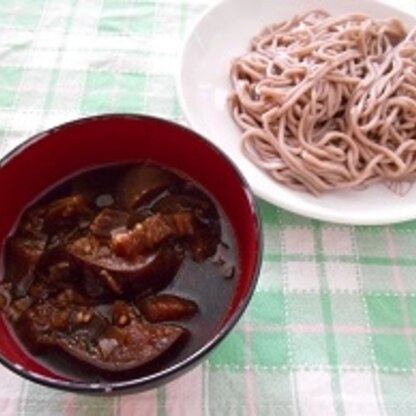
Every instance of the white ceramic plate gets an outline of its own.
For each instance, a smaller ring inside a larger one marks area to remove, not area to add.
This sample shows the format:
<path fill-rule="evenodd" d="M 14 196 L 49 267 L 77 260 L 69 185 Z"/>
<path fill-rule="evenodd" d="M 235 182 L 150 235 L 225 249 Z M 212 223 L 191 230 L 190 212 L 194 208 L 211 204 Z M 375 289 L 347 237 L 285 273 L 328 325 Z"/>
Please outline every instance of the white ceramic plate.
<path fill-rule="evenodd" d="M 318 197 L 302 192 L 295 191 L 277 183 L 248 160 L 241 151 L 240 131 L 232 119 L 227 109 L 226 101 L 231 87 L 229 81 L 229 67 L 231 60 L 245 52 L 250 38 L 268 24 L 290 18 L 295 14 L 318 8 L 324 9 L 335 15 L 350 12 L 363 12 L 375 18 L 398 16 L 409 28 L 416 24 L 416 6 L 411 6 L 406 13 L 385 4 L 370 0 L 223 0 L 204 13 L 187 36 L 182 53 L 180 70 L 177 83 L 180 102 L 190 126 L 206 137 L 229 155 L 243 173 L 258 196 L 276 205 L 299 214 L 332 222 L 365 225 L 393 223 L 416 218 L 416 185 L 403 196 L 393 193 L 380 183 L 360 191 L 351 190 L 334 192 Z"/>

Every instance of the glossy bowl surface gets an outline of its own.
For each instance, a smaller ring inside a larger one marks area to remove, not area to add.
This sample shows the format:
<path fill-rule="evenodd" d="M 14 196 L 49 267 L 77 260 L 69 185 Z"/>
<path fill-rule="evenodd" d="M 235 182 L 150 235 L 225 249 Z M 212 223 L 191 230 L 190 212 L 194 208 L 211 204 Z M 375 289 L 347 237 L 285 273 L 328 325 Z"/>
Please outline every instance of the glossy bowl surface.
<path fill-rule="evenodd" d="M 40 195 L 57 183 L 83 170 L 108 164 L 144 161 L 152 161 L 183 174 L 197 182 L 215 198 L 226 214 L 235 234 L 239 260 L 236 290 L 218 332 L 200 349 L 176 364 L 144 377 L 118 382 L 86 383 L 64 378 L 41 365 L 20 346 L 8 329 L 4 316 L 0 318 L 0 362 L 11 370 L 26 378 L 44 385 L 73 392 L 102 393 L 137 391 L 152 388 L 166 382 L 191 368 L 224 338 L 236 323 L 249 302 L 257 280 L 260 265 L 262 248 L 261 225 L 254 198 L 245 180 L 230 160 L 212 144 L 197 134 L 186 128 L 168 121 L 147 116 L 114 114 L 98 116 L 77 120 L 52 129 L 31 138 L 0 161 L 0 247 L 3 253 L 5 240 L 12 231 L 24 209 Z"/>

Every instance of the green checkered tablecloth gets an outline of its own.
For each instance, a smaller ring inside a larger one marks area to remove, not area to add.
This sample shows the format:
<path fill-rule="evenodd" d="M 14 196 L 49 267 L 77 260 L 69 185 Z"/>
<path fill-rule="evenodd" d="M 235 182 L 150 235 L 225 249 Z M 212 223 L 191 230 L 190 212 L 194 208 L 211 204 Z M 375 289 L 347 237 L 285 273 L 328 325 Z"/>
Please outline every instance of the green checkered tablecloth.
<path fill-rule="evenodd" d="M 61 415 L 176 415 L 180 416 L 217 415 L 231 416 L 304 415 L 414 415 L 416 409 L 416 221 L 385 227 L 358 227 L 340 226 L 298 217 L 259 200 L 264 227 L 265 241 L 264 259 L 256 292 L 248 309 L 234 331 L 200 366 L 164 387 L 140 394 L 108 398 L 81 396 L 51 390 L 21 379 L 4 368 L 0 368 L 0 416 Z M 82 116 L 106 112 L 145 112 L 184 122 L 176 95 L 174 82 L 181 42 L 185 31 L 211 1 L 205 0 L 0 0 L 0 153 L 4 154 L 32 134 L 56 124 Z M 390 1 L 404 8 L 416 10 L 416 2 L 409 0 Z"/>

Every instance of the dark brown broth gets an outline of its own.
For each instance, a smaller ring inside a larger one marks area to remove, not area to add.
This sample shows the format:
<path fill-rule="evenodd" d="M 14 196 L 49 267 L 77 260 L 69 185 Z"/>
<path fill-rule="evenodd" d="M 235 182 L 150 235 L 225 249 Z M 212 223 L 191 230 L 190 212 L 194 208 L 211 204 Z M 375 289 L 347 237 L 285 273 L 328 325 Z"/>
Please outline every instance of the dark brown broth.
<path fill-rule="evenodd" d="M 219 251 L 226 264 L 234 267 L 238 264 L 235 240 L 230 224 L 221 208 L 208 194 L 182 176 L 179 176 L 179 184 L 149 197 L 141 206 L 141 210 L 151 209 L 166 193 L 175 194 L 176 190 L 182 191 L 188 189 L 197 196 L 201 195 L 212 203 L 218 216 L 218 221 L 220 232 L 216 253 L 203 260 L 196 261 L 187 253 L 172 281 L 160 290 L 152 291 L 158 293 L 167 293 L 190 299 L 197 303 L 199 310 L 197 314 L 189 319 L 174 321 L 173 323 L 189 331 L 189 335 L 164 355 L 151 362 L 128 371 L 112 373 L 95 369 L 54 348 L 45 350 L 35 359 L 54 372 L 70 378 L 84 382 L 93 382 L 105 380 L 121 380 L 136 375 L 147 375 L 179 362 L 199 349 L 214 335 L 220 326 L 230 304 L 237 281 L 238 273 L 235 269 L 233 275 L 225 277 L 223 269 L 214 261 Z M 31 206 L 34 207 L 50 203 L 56 199 L 64 197 L 72 193 L 85 193 L 92 189 L 96 189 L 96 195 L 88 197 L 103 202 L 110 201 L 109 194 L 115 201 L 117 185 L 121 177 L 133 165 L 99 168 L 81 174 L 53 188 Z M 104 299 L 100 302 L 105 310 L 114 300 Z M 131 305 L 135 304 L 131 297 L 122 295 L 121 298 Z M 82 189 L 84 184 L 90 182 L 86 189 Z M 23 346 L 27 347 L 27 342 L 22 340 Z M 5 262 L 7 267 L 8 261 L 7 256 Z M 147 296 L 147 291 L 141 296 Z M 15 335 L 19 338 L 18 330 Z M 8 279 L 6 267 L 6 281 Z"/>

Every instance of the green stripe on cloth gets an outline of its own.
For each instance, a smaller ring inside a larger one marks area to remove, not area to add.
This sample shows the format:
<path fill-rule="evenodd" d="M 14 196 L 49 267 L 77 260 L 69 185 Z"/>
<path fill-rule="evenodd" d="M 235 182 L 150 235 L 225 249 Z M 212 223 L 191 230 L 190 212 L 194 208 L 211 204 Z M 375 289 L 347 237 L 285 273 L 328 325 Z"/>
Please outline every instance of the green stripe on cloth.
<path fill-rule="evenodd" d="M 166 408 L 166 388 L 163 386 L 157 389 L 157 416 L 166 416 L 167 413 Z"/>
<path fill-rule="evenodd" d="M 342 400 L 338 368 L 338 356 L 336 346 L 335 336 L 331 330 L 332 324 L 332 315 L 331 304 L 333 301 L 327 293 L 321 293 L 321 303 L 323 319 L 323 322 L 328 328 L 325 338 L 329 364 L 332 368 L 331 377 L 331 383 L 333 394 L 334 406 L 338 415 L 345 415 L 345 410 Z M 318 272 L 320 280 L 320 286 L 324 289 L 328 289 L 328 282 L 325 271 L 323 255 L 322 230 L 320 225 L 318 222 L 314 222 L 314 227 L 315 247 L 317 254 Z"/>
<path fill-rule="evenodd" d="M 54 71 L 52 73 L 50 77 L 48 87 L 47 85 L 45 99 L 43 107 L 44 113 L 45 118 L 51 108 L 57 80 L 59 75 L 59 70 L 60 66 L 63 56 L 63 51 L 66 49 L 67 35 L 69 33 L 74 17 L 77 6 L 80 0 L 72 0 L 69 4 L 69 9 L 63 29 L 63 33 L 62 40 L 57 49 L 57 54 Z M 45 119 L 41 119 L 42 125 Z"/>

